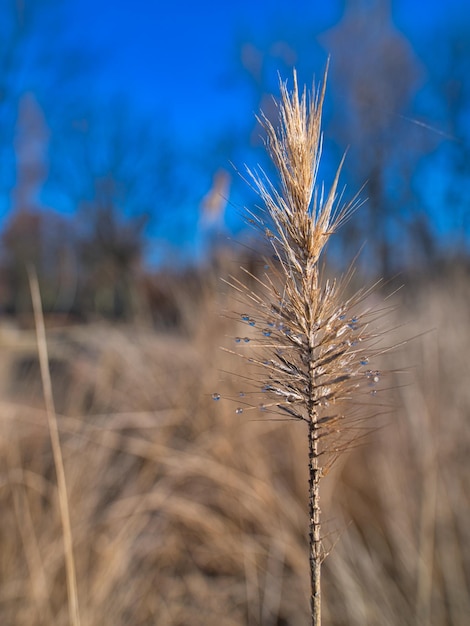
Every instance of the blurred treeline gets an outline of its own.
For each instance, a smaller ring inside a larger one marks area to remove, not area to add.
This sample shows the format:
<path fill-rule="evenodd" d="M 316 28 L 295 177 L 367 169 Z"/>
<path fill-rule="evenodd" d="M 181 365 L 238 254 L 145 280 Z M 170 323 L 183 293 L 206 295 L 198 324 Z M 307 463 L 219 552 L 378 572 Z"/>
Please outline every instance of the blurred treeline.
<path fill-rule="evenodd" d="M 325 122 L 324 166 L 320 174 L 328 180 L 345 150 L 349 150 L 343 177 L 346 200 L 359 191 L 365 202 L 358 217 L 345 226 L 334 245 L 333 257 L 341 264 L 367 242 L 362 258 L 363 270 L 388 277 L 399 271 L 426 271 L 456 260 L 467 261 L 470 232 L 470 79 L 470 12 L 406 36 L 395 23 L 394 3 L 383 0 L 348 0 L 339 23 L 325 28 L 292 15 L 268 22 L 262 33 L 238 32 L 222 83 L 246 110 L 246 126 L 229 129 L 200 146 L 180 144 L 172 135 L 162 114 L 145 120 L 131 99 L 117 96 L 110 101 L 98 90 L 100 65 L 93 52 L 76 48 L 67 40 L 62 3 L 57 0 L 3 1 L 0 27 L 0 210 L 4 218 L 0 238 L 0 308 L 16 316 L 30 309 L 25 267 L 32 263 L 38 271 L 46 310 L 85 318 L 97 315 L 125 319 L 144 314 L 156 303 L 165 306 L 166 298 L 162 284 L 167 269 L 199 264 L 220 254 L 221 242 L 229 231 L 244 228 L 236 216 L 240 207 L 256 204 L 248 185 L 230 169 L 233 162 L 241 171 L 245 162 L 269 168 L 262 149 L 261 130 L 251 112 L 261 109 L 269 116 L 274 112 L 272 95 L 277 93 L 278 74 L 289 78 L 295 65 L 303 83 L 320 77 L 329 54 L 331 58 Z"/>

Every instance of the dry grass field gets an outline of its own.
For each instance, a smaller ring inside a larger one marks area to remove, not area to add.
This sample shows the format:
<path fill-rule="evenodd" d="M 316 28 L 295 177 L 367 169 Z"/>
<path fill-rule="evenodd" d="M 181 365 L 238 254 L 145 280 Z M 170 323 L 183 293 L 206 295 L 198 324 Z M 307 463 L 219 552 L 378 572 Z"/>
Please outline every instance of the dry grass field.
<path fill-rule="evenodd" d="M 307 520 L 307 448 L 303 422 L 270 420 L 269 413 L 236 415 L 237 404 L 224 398 L 240 393 L 246 373 L 241 362 L 219 349 L 237 336 L 239 322 L 223 312 L 233 310 L 232 296 L 214 278 L 201 279 L 197 304 L 187 294 L 187 289 L 175 283 L 180 309 L 180 326 L 167 331 L 127 326 L 48 327 L 47 337 L 69 501 L 81 621 L 84 626 L 180 626 L 303 625 L 310 622 Z M 324 481 L 322 508 L 332 550 L 324 565 L 324 622 L 333 626 L 466 625 L 470 614 L 470 437 L 469 334 L 468 321 L 470 290 L 465 274 L 402 291 L 395 314 L 395 339 L 415 337 L 388 357 L 387 368 L 407 372 L 389 376 L 378 405 L 388 405 L 364 444 L 346 453 Z M 15 626 L 64 625 L 69 623 L 65 567 L 56 478 L 34 343 L 34 331 L 4 327 L 1 331 L 0 474 L 0 624 Z M 215 403 L 211 396 L 216 390 L 225 397 Z"/>

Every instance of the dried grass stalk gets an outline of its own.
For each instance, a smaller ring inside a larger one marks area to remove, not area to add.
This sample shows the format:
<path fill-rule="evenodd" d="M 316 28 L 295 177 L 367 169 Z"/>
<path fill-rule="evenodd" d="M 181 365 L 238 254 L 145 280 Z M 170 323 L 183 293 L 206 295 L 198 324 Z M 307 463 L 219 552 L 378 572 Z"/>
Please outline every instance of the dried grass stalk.
<path fill-rule="evenodd" d="M 365 395 L 375 394 L 382 372 L 370 369 L 369 361 L 380 352 L 373 323 L 381 313 L 368 309 L 365 302 L 372 289 L 365 288 L 348 297 L 347 293 L 354 269 L 339 279 L 326 279 L 319 262 L 329 239 L 358 206 L 356 201 L 343 205 L 338 201 L 338 184 L 342 161 L 328 193 L 316 183 L 322 147 L 321 118 L 325 92 L 326 76 L 319 89 L 299 94 L 296 72 L 292 93 L 281 81 L 281 99 L 278 107 L 279 123 L 278 129 L 262 114 L 261 121 L 267 133 L 266 146 L 279 175 L 280 184 L 277 188 L 262 171 L 248 171 L 266 207 L 261 214 L 252 214 L 249 221 L 262 230 L 274 252 L 261 275 L 246 271 L 246 281 L 231 277 L 231 284 L 238 292 L 246 308 L 239 314 L 255 337 L 234 338 L 238 345 L 255 349 L 234 351 L 253 365 L 259 375 L 255 387 L 269 400 L 255 406 L 249 393 L 242 393 L 244 405 L 237 408 L 237 413 L 256 408 L 306 423 L 308 428 L 309 454 L 309 522 L 312 625 L 321 624 L 321 567 L 327 553 L 322 536 L 320 510 L 320 482 L 338 456 L 363 436 Z"/>
<path fill-rule="evenodd" d="M 54 462 L 57 478 L 58 496 L 62 526 L 67 585 L 69 617 L 71 626 L 80 626 L 80 618 L 75 563 L 68 494 L 58 425 L 54 402 L 44 321 L 41 298 L 37 275 L 32 267 L 28 269 L 30 289 L 31 293 L 37 337 L 38 352 L 45 404 L 47 418 Z"/>

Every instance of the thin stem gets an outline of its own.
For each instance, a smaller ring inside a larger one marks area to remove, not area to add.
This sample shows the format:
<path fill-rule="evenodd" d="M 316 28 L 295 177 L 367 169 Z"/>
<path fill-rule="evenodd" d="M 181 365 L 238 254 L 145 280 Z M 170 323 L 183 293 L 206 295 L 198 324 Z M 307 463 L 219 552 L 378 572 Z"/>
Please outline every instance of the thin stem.
<path fill-rule="evenodd" d="M 43 312 L 41 298 L 36 271 L 31 267 L 28 271 L 37 337 L 38 352 L 45 404 L 54 462 L 57 477 L 59 506 L 62 525 L 66 573 L 66 578 L 69 606 L 69 617 L 71 626 L 80 626 L 80 620 L 75 563 L 74 557 L 70 515 L 63 459 L 53 395 Z"/>
<path fill-rule="evenodd" d="M 310 420 L 308 425 L 309 431 L 309 529 L 310 549 L 309 547 L 310 561 L 311 595 L 311 606 L 312 626 L 321 626 L 321 575 L 322 553 L 320 511 L 320 487 L 321 469 L 319 466 L 317 428 L 315 421 Z"/>
<path fill-rule="evenodd" d="M 352 276 L 351 271 L 341 280 L 330 280 L 322 276 L 320 258 L 330 237 L 350 215 L 357 205 L 353 202 L 342 206 L 338 185 L 343 158 L 328 193 L 316 182 L 322 147 L 321 121 L 326 75 L 321 88 L 308 96 L 306 90 L 299 94 L 297 79 L 294 71 L 294 89 L 290 95 L 285 84 L 281 83 L 281 101 L 279 107 L 279 125 L 277 129 L 264 115 L 261 120 L 266 130 L 268 151 L 280 177 L 280 185 L 276 186 L 261 173 L 250 172 L 266 208 L 267 219 L 259 218 L 258 223 L 264 227 L 278 266 L 271 275 L 275 278 L 259 281 L 267 296 L 258 295 L 248 286 L 244 289 L 247 299 L 263 315 L 270 310 L 278 320 L 278 328 L 274 337 L 274 358 L 266 364 L 262 360 L 253 362 L 263 365 L 268 375 L 268 392 L 275 398 L 273 403 L 294 417 L 308 422 L 309 459 L 309 556 L 311 587 L 311 610 L 312 626 L 321 626 L 321 567 L 326 555 L 322 544 L 320 498 L 320 481 L 338 454 L 351 445 L 346 431 L 337 425 L 344 415 L 325 414 L 321 407 L 351 398 L 358 387 L 380 377 L 361 369 L 374 351 L 375 334 L 367 330 L 371 320 L 368 312 L 355 311 L 369 291 L 363 289 L 343 301 L 344 294 Z M 291 394 L 297 406 L 293 410 L 285 404 Z M 368 341 L 371 352 L 366 359 L 361 353 Z M 287 356 L 280 357 L 283 341 L 287 342 Z M 360 349 L 354 347 L 359 341 L 363 342 Z M 235 287 L 238 291 L 242 284 L 237 282 Z"/>
<path fill-rule="evenodd" d="M 319 435 L 318 413 L 315 401 L 315 377 L 314 356 L 315 336 L 313 331 L 310 335 L 309 348 L 309 382 L 308 387 L 309 391 L 308 406 L 309 472 L 309 553 L 311 588 L 311 610 L 312 626 L 321 626 L 321 568 L 323 557 L 321 537 L 320 480 L 322 475 L 322 471 L 319 460 Z"/>

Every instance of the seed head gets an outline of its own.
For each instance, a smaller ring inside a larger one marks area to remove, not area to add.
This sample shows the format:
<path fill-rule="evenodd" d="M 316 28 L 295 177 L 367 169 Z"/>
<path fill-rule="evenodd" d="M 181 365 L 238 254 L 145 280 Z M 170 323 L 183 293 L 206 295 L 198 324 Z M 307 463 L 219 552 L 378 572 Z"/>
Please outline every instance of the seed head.
<path fill-rule="evenodd" d="M 315 423 L 325 451 L 336 453 L 356 436 L 355 421 L 350 406 L 353 400 L 359 401 L 376 388 L 382 378 L 379 371 L 370 369 L 369 363 L 379 351 L 377 344 L 378 335 L 373 327 L 378 314 L 365 307 L 365 301 L 372 289 L 363 289 L 352 295 L 347 295 L 354 268 L 340 279 L 325 279 L 320 263 L 328 240 L 357 207 L 357 201 L 341 204 L 338 194 L 338 182 L 344 158 L 340 163 L 328 194 L 317 180 L 322 147 L 321 119 L 325 93 L 326 75 L 319 88 L 299 93 L 297 76 L 294 71 L 292 92 L 281 81 L 277 128 L 262 114 L 260 120 L 266 131 L 266 147 L 279 176 L 279 185 L 274 184 L 261 170 L 248 170 L 265 206 L 265 213 L 250 217 L 261 228 L 274 256 L 261 277 L 245 270 L 250 279 L 245 281 L 232 277 L 232 285 L 244 298 L 245 305 L 239 319 L 251 329 L 249 355 L 245 351 L 238 354 L 255 365 L 258 389 L 263 393 L 263 409 L 294 419 Z"/>

